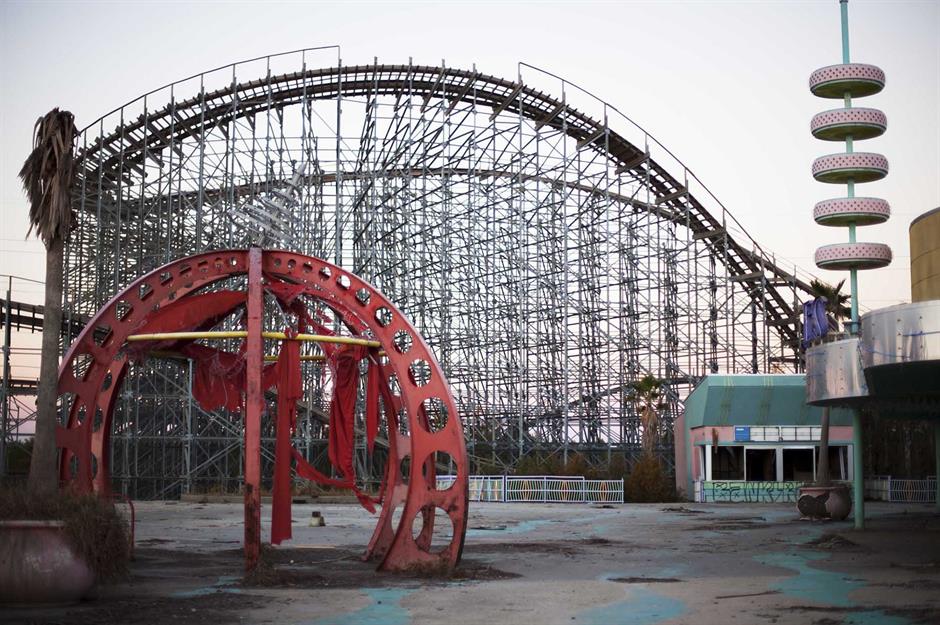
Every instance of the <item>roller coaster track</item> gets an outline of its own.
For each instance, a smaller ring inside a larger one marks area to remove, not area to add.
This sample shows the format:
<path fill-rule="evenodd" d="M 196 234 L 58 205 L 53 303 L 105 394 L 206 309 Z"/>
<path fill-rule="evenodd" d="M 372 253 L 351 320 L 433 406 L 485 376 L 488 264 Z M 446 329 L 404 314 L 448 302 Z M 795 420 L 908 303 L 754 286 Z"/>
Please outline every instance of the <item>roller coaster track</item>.
<path fill-rule="evenodd" d="M 638 209 L 652 211 L 690 230 L 724 263 L 733 280 L 761 282 L 764 288 L 753 291 L 755 300 L 762 297 L 768 324 L 776 327 L 786 345 L 797 350 L 800 336 L 791 295 L 775 287 L 785 285 L 810 294 L 809 284 L 781 267 L 749 239 L 743 242 L 732 237 L 721 220 L 709 212 L 670 172 L 651 158 L 645 149 L 633 144 L 601 122 L 540 91 L 523 84 L 471 71 L 435 66 L 371 65 L 331 67 L 269 76 L 262 79 L 238 83 L 144 113 L 79 150 L 79 179 L 96 181 L 103 193 L 116 192 L 122 186 L 121 178 L 130 170 L 142 171 L 147 159 L 159 161 L 165 147 L 176 149 L 183 139 L 199 139 L 204 131 L 232 120 L 310 100 L 423 94 L 425 101 L 440 99 L 451 102 L 450 110 L 461 101 L 493 108 L 492 119 L 501 114 L 519 114 L 539 127 L 545 126 L 564 132 L 578 142 L 579 148 L 597 150 L 617 165 L 616 174 L 645 181 L 657 198 L 653 203 L 629 202 Z M 95 191 L 84 192 L 85 209 L 90 211 L 95 203 Z M 483 176 L 495 173 L 466 170 L 454 174 Z M 417 175 L 421 172 L 401 171 L 396 175 Z M 382 172 L 386 177 L 396 172 Z"/>

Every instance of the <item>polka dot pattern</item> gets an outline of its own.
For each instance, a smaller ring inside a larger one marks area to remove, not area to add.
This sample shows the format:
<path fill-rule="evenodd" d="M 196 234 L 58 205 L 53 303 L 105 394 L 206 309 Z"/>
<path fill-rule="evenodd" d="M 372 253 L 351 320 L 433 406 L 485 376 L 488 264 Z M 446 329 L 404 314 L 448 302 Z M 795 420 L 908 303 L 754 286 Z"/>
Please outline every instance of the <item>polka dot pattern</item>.
<path fill-rule="evenodd" d="M 883 155 L 875 153 L 857 152 L 853 153 L 843 153 L 826 155 L 815 159 L 812 165 L 812 173 L 815 178 L 822 174 L 839 170 L 872 170 L 882 172 L 885 176 L 888 171 L 888 161 Z"/>
<path fill-rule="evenodd" d="M 863 83 L 869 83 L 876 88 L 874 92 L 880 91 L 884 87 L 885 81 L 885 72 L 874 65 L 851 63 L 847 64 L 831 65 L 815 70 L 809 78 L 809 89 L 814 93 L 834 83 L 846 83 L 850 82 Z"/>
<path fill-rule="evenodd" d="M 838 198 L 826 200 L 817 203 L 814 208 L 813 215 L 815 220 L 846 215 L 869 215 L 873 217 L 882 217 L 886 221 L 890 215 L 890 206 L 886 200 L 875 198 L 857 197 L 855 198 Z"/>
<path fill-rule="evenodd" d="M 853 125 L 867 125 L 880 127 L 883 131 L 887 126 L 887 119 L 885 114 L 877 109 L 865 108 L 841 108 L 822 112 L 815 115 L 811 121 L 811 132 L 815 133 L 819 130 L 830 126 Z"/>
<path fill-rule="evenodd" d="M 815 262 L 818 267 L 824 269 L 872 269 L 887 266 L 892 261 L 892 253 L 889 246 L 881 243 L 861 242 L 854 243 L 841 243 L 822 246 L 815 251 Z"/>

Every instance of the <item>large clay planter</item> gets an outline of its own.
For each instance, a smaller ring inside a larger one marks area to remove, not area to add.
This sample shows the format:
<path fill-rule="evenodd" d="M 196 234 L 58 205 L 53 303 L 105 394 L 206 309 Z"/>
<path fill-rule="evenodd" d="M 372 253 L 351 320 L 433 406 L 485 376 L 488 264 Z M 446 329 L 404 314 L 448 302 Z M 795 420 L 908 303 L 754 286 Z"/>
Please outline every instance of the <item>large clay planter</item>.
<path fill-rule="evenodd" d="M 842 484 L 826 486 L 819 486 L 813 485 L 801 487 L 797 503 L 798 510 L 803 517 L 814 519 L 830 519 L 836 521 L 842 521 L 847 517 L 851 509 L 851 499 L 848 487 Z"/>
<path fill-rule="evenodd" d="M 75 554 L 64 532 L 64 523 L 57 521 L 0 521 L 0 604 L 34 605 L 71 603 L 80 600 L 94 585 L 95 575 L 81 558 Z"/>

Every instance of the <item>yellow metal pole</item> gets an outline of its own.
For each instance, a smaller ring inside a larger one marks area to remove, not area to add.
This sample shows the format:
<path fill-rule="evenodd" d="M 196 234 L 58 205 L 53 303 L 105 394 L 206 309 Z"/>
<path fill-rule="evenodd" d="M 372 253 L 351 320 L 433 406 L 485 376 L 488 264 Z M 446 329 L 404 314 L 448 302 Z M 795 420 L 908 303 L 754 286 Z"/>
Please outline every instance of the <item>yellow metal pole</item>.
<path fill-rule="evenodd" d="M 246 331 L 210 331 L 206 332 L 176 332 L 141 334 L 127 336 L 127 342 L 181 340 L 216 339 L 227 339 L 246 338 L 248 334 Z M 301 341 L 353 345 L 359 345 L 369 347 L 380 347 L 380 342 L 373 340 L 342 336 L 307 334 L 299 334 L 294 337 L 289 337 L 283 332 L 266 331 L 261 333 L 264 339 L 281 340 L 296 340 Z"/>

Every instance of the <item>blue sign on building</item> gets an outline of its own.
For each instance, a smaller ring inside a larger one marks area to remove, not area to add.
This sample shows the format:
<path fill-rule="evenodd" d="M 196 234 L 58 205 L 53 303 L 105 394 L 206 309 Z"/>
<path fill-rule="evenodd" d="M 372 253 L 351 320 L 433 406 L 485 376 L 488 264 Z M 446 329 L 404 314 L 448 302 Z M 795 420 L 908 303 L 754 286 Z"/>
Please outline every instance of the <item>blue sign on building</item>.
<path fill-rule="evenodd" d="M 735 426 L 734 431 L 734 439 L 737 443 L 742 441 L 746 442 L 751 440 L 750 433 L 750 426 Z"/>

